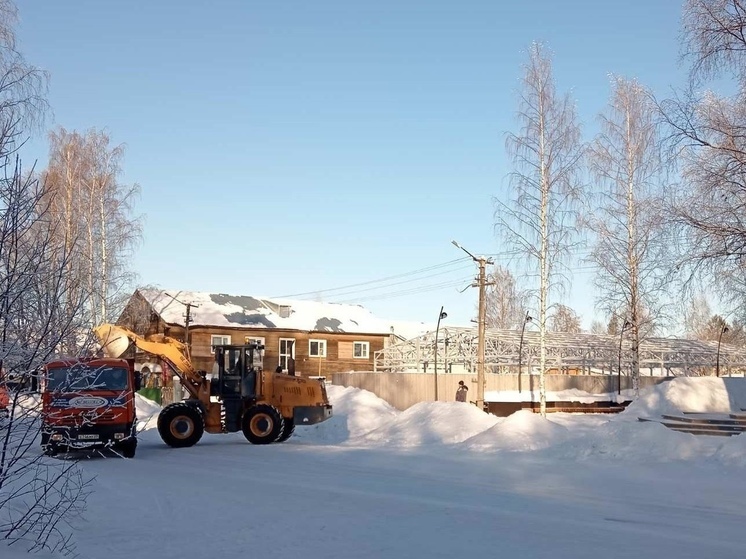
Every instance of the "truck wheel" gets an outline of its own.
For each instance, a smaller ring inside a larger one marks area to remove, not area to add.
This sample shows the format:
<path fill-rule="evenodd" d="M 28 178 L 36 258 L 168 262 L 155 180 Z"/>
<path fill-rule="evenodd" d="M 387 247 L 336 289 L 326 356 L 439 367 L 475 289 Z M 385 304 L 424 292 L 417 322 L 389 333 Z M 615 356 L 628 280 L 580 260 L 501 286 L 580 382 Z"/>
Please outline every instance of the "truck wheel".
<path fill-rule="evenodd" d="M 198 408 L 184 402 L 177 402 L 169 405 L 160 412 L 158 419 L 158 431 L 163 441 L 170 446 L 176 448 L 190 447 L 197 443 L 201 438 L 204 432 L 204 420 L 202 414 Z"/>
<path fill-rule="evenodd" d="M 284 420 L 279 411 L 274 406 L 263 404 L 250 407 L 244 414 L 242 422 L 242 430 L 247 440 L 253 444 L 269 444 L 277 441 L 283 432 L 284 428 Z"/>
<path fill-rule="evenodd" d="M 294 420 L 285 418 L 284 421 L 284 427 L 282 432 L 280 436 L 276 442 L 283 442 L 290 438 L 294 432 L 295 427 Z"/>
<path fill-rule="evenodd" d="M 49 443 L 42 446 L 43 455 L 52 457 L 57 455 L 59 451 L 58 446 L 52 443 Z"/>
<path fill-rule="evenodd" d="M 54 443 L 50 441 L 51 433 L 42 431 L 41 436 L 41 447 L 42 451 L 45 456 L 55 456 L 59 451 L 58 446 Z"/>
<path fill-rule="evenodd" d="M 134 458 L 136 453 L 137 444 L 137 440 L 134 436 L 125 441 L 115 444 L 114 449 L 117 452 L 124 458 Z"/>

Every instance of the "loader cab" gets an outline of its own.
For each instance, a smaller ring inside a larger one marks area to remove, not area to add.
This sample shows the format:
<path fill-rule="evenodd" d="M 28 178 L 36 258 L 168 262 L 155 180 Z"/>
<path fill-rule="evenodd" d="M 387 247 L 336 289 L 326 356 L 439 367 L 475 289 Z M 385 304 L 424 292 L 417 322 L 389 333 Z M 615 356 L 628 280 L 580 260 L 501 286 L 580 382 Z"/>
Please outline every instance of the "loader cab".
<path fill-rule="evenodd" d="M 218 377 L 213 380 L 211 387 L 211 395 L 223 398 L 233 398 L 250 399 L 255 397 L 259 390 L 257 385 L 260 367 L 254 364 L 261 364 L 264 346 L 260 344 L 239 345 L 232 345 L 213 346 Z"/>

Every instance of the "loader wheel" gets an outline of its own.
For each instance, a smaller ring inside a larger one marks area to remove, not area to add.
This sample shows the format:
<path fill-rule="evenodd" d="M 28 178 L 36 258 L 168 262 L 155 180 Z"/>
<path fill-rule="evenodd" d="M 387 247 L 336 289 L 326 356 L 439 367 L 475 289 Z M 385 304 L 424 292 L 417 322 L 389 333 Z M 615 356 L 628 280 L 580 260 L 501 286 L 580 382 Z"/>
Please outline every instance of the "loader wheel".
<path fill-rule="evenodd" d="M 294 432 L 295 427 L 294 420 L 285 418 L 284 421 L 284 427 L 282 432 L 280 436 L 276 442 L 283 442 L 287 440 Z"/>
<path fill-rule="evenodd" d="M 167 406 L 160 413 L 158 419 L 158 431 L 163 441 L 170 446 L 176 448 L 190 447 L 197 443 L 201 438 L 204 432 L 204 420 L 201 412 L 197 407 L 184 402 L 177 402 Z"/>
<path fill-rule="evenodd" d="M 262 404 L 251 407 L 243 415 L 242 428 L 243 432 L 248 441 L 254 444 L 269 444 L 277 441 L 283 432 L 285 422 L 279 411 L 274 406 Z"/>

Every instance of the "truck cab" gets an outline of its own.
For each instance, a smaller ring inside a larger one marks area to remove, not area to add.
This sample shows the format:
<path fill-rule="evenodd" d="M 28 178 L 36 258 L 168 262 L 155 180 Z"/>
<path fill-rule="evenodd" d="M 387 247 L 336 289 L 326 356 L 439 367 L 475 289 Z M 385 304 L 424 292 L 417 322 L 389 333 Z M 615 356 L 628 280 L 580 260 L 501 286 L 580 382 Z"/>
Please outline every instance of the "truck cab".
<path fill-rule="evenodd" d="M 44 453 L 51 456 L 63 451 L 110 448 L 128 458 L 134 457 L 137 444 L 135 393 L 140 387 L 140 375 L 134 371 L 134 360 L 105 358 L 55 360 L 45 365 L 41 381 L 42 409 L 42 421 L 41 444 Z"/>

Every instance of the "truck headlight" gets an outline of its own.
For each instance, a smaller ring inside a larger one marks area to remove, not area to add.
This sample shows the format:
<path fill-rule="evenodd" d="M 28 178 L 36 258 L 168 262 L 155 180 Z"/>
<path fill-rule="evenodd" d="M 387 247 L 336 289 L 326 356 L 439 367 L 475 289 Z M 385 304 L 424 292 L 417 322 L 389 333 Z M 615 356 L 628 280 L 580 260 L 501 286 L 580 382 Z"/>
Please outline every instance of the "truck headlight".
<path fill-rule="evenodd" d="M 51 435 L 50 440 L 55 441 L 60 441 L 64 440 L 64 439 L 63 435 L 59 433 L 56 433 Z"/>
<path fill-rule="evenodd" d="M 125 433 L 115 433 L 114 435 L 114 439 L 116 440 L 120 440 L 125 438 Z"/>

